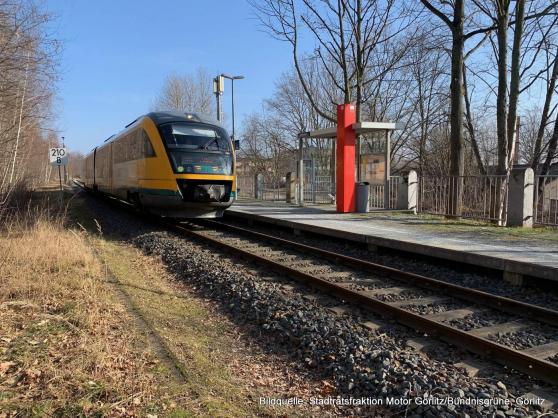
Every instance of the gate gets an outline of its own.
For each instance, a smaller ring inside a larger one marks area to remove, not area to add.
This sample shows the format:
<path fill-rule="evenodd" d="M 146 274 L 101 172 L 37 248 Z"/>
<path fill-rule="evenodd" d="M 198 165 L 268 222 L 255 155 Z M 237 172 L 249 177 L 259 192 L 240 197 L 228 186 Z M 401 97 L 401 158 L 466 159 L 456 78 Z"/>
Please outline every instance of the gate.
<path fill-rule="evenodd" d="M 399 176 L 391 176 L 389 183 L 389 200 L 388 205 L 385 205 L 385 187 L 384 183 L 371 184 L 370 189 L 369 204 L 371 209 L 396 209 L 399 191 L 399 186 L 403 178 Z"/>
<path fill-rule="evenodd" d="M 304 182 L 304 200 L 306 203 L 323 204 L 330 204 L 335 202 L 335 197 L 333 192 L 332 194 L 332 188 L 333 186 L 331 176 L 313 176 L 313 177 Z"/>
<path fill-rule="evenodd" d="M 237 195 L 238 199 L 254 199 L 255 181 L 254 175 L 240 175 L 242 176 L 237 176 L 236 180 L 237 188 Z"/>
<path fill-rule="evenodd" d="M 330 204 L 335 202 L 335 180 L 334 176 L 335 168 L 335 141 L 330 138 L 315 139 L 309 138 L 304 143 L 302 151 L 304 170 L 303 188 L 304 200 L 305 203 L 321 204 Z"/>
<path fill-rule="evenodd" d="M 263 181 L 261 185 L 261 199 L 271 201 L 286 201 L 286 190 L 285 179 L 283 178 L 272 177 L 264 175 L 263 177 Z"/>
<path fill-rule="evenodd" d="M 535 198 L 534 223 L 539 225 L 558 226 L 558 175 L 539 175 L 535 177 Z"/>

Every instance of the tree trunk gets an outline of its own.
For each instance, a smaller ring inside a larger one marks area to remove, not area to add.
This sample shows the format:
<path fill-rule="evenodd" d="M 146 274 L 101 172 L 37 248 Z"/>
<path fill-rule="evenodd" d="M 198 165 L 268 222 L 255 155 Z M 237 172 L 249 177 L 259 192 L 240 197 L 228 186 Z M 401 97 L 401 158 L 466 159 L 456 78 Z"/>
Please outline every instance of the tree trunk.
<path fill-rule="evenodd" d="M 463 176 L 464 170 L 463 145 L 463 79 L 464 45 L 465 40 L 463 31 L 464 11 L 464 0 L 456 0 L 454 7 L 454 15 L 452 29 L 452 44 L 451 83 L 450 87 L 451 103 L 451 110 L 450 123 L 451 127 L 450 142 L 450 176 Z M 461 178 L 456 178 L 455 186 L 450 188 L 450 209 L 448 214 L 457 216 L 461 216 L 462 204 L 462 193 Z"/>
<path fill-rule="evenodd" d="M 27 60 L 25 72 L 23 88 L 21 100 L 21 105 L 19 115 L 18 127 L 17 132 L 12 163 L 11 172 L 10 176 L 9 183 L 12 184 L 14 177 L 15 167 L 17 159 L 19 143 L 21 135 L 22 122 L 25 100 L 29 69 L 30 51 L 27 55 Z"/>
<path fill-rule="evenodd" d="M 550 80 L 548 84 L 540 123 L 535 141 L 534 152 L 532 157 L 531 166 L 536 175 L 540 157 L 541 157 L 542 143 L 544 136 L 545 130 L 549 117 L 549 112 L 558 76 L 558 48 L 557 48 Z"/>
<path fill-rule="evenodd" d="M 497 113 L 498 174 L 505 175 L 508 167 L 508 154 L 507 105 L 508 72 L 507 67 L 507 34 L 509 19 L 508 0 L 500 0 L 496 2 L 497 12 L 497 31 L 498 53 L 497 64 L 498 70 Z"/>
<path fill-rule="evenodd" d="M 520 58 L 521 40 L 523 32 L 525 3 L 525 0 L 517 0 L 516 7 L 514 36 L 512 52 L 509 101 L 509 111 L 507 123 L 507 135 L 508 143 L 507 145 L 508 163 L 511 167 L 513 159 L 515 153 L 520 151 L 514 147 L 516 132 L 517 107 L 519 95 L 520 83 Z"/>
<path fill-rule="evenodd" d="M 362 52 L 363 48 L 362 41 L 362 4 L 361 0 L 357 0 L 356 17 L 355 43 L 356 45 L 356 122 L 361 122 L 362 118 L 362 101 L 363 79 L 365 69 L 362 62 Z M 356 152 L 357 168 L 357 181 L 362 181 L 362 174 L 361 163 L 362 157 L 361 153 L 363 136 L 359 134 L 356 139 L 357 148 Z"/>
<path fill-rule="evenodd" d="M 558 116 L 555 121 L 554 129 L 553 134 L 549 142 L 549 145 L 545 161 L 541 170 L 541 174 L 545 175 L 549 173 L 551 167 L 552 161 L 555 157 L 558 146 Z"/>
<path fill-rule="evenodd" d="M 473 150 L 477 164 L 478 168 L 482 175 L 486 175 L 487 173 L 483 163 L 478 144 L 475 133 L 474 128 L 470 106 L 470 103 L 468 94 L 466 72 L 466 68 L 464 64 L 463 69 L 463 93 L 465 101 L 465 106 L 466 124 L 469 134 Z"/>

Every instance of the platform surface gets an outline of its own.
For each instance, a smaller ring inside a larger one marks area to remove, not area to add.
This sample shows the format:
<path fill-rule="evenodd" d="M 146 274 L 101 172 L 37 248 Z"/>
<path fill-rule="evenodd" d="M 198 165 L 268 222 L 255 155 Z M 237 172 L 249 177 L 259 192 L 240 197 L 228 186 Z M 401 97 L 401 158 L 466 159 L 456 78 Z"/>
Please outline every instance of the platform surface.
<path fill-rule="evenodd" d="M 468 221 L 448 221 L 443 218 L 426 215 L 415 215 L 398 212 L 373 212 L 365 214 L 338 214 L 332 205 L 320 205 L 305 207 L 300 207 L 280 202 L 248 201 L 238 201 L 226 212 L 233 217 L 254 217 L 263 222 L 285 226 L 304 231 L 311 231 L 364 243 L 422 254 L 500 270 L 515 273 L 558 281 L 558 230 L 528 230 L 517 228 L 501 228 Z"/>

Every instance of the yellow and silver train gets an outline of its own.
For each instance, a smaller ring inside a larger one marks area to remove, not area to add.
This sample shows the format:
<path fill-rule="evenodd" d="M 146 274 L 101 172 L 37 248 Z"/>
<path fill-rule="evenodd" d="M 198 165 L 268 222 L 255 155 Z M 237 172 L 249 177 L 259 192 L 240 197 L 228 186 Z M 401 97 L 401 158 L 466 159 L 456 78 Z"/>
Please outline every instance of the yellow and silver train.
<path fill-rule="evenodd" d="M 107 139 L 102 145 L 95 148 L 86 157 L 85 187 L 126 201 L 144 210 L 165 216 L 179 218 L 220 217 L 226 208 L 232 204 L 236 196 L 235 157 L 234 147 L 225 130 L 216 122 L 193 113 L 154 112 L 140 117 L 126 127 L 122 132 Z"/>

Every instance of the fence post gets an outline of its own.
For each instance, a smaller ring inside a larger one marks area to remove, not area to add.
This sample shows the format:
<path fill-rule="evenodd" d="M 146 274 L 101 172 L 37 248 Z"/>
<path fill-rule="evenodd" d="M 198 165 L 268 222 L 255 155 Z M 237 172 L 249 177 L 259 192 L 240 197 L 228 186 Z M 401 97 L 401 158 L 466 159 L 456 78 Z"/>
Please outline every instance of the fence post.
<path fill-rule="evenodd" d="M 532 227 L 533 223 L 534 185 L 534 171 L 530 168 L 517 168 L 511 170 L 508 187 L 507 212 L 507 219 L 506 226 L 513 226 Z"/>
<path fill-rule="evenodd" d="M 263 174 L 259 173 L 260 174 L 255 174 L 254 179 L 254 197 L 256 200 L 259 199 L 263 199 Z"/>
<path fill-rule="evenodd" d="M 296 181 L 295 183 L 296 173 L 294 172 L 288 172 L 286 175 L 286 202 L 289 203 L 293 203 L 296 199 Z"/>
<path fill-rule="evenodd" d="M 305 160 L 301 159 L 298 161 L 297 182 L 297 204 L 300 206 L 304 206 L 304 161 Z"/>
<path fill-rule="evenodd" d="M 415 214 L 417 213 L 418 201 L 418 190 L 419 192 L 418 183 L 418 176 L 416 170 L 412 170 L 408 172 L 407 181 L 407 210 L 411 210 Z"/>
<path fill-rule="evenodd" d="M 396 207 L 397 210 L 408 210 L 408 176 L 402 176 L 397 178 L 398 184 Z"/>

